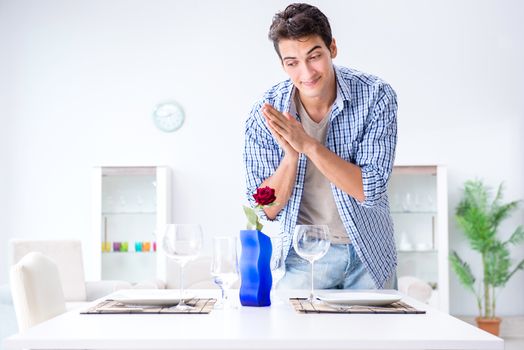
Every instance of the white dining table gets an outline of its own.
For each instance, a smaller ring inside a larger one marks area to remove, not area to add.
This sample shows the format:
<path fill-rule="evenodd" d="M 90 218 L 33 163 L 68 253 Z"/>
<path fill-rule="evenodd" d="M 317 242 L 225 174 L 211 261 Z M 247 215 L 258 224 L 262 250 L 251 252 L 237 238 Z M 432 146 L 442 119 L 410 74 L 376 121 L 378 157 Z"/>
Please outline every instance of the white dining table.
<path fill-rule="evenodd" d="M 304 314 L 296 312 L 288 301 L 289 297 L 307 296 L 307 291 L 286 290 L 275 292 L 273 305 L 269 307 L 239 307 L 231 309 L 216 309 L 207 314 L 80 314 L 79 309 L 70 311 L 5 339 L 3 345 L 5 350 L 38 349 L 134 349 L 138 350 L 153 349 L 247 349 L 251 350 L 262 349 L 284 350 L 289 349 L 440 349 L 505 349 L 503 340 L 449 315 L 403 295 L 403 301 L 419 309 L 427 310 L 425 314 Z M 193 290 L 193 294 L 200 297 L 218 297 L 218 290 Z M 173 293 L 169 290 L 157 290 L 158 294 Z M 399 293 L 396 291 L 380 291 L 384 293 Z M 239 302 L 233 298 L 233 304 Z M 99 300 L 90 305 L 95 305 Z"/>

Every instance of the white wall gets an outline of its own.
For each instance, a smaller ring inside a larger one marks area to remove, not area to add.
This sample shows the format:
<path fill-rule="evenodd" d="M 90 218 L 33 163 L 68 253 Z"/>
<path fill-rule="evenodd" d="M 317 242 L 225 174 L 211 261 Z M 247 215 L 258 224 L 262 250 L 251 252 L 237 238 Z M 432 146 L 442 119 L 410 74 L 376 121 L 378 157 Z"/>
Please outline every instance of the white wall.
<path fill-rule="evenodd" d="M 81 237 L 86 252 L 95 241 L 90 237 L 90 167 L 98 165 L 169 165 L 174 171 L 174 221 L 202 222 L 209 235 L 237 232 L 245 224 L 240 205 L 244 203 L 242 162 L 243 121 L 253 102 L 273 83 L 285 78 L 266 34 L 273 14 L 286 6 L 286 1 L 118 1 L 4 0 L 0 4 L 0 104 L 0 160 L 2 177 L 0 208 L 0 283 L 7 281 L 7 270 L 4 266 L 7 241 L 11 238 Z M 336 64 L 347 65 L 381 76 L 393 85 L 399 96 L 399 142 L 396 162 L 420 164 L 441 163 L 449 166 L 450 219 L 458 200 L 460 187 L 466 179 L 478 177 L 493 185 L 505 180 L 507 199 L 524 198 L 524 162 L 522 158 L 524 122 L 524 45 L 522 40 L 524 3 L 516 1 L 326 1 L 313 1 L 329 16 L 340 49 Z M 187 122 L 180 131 L 169 135 L 156 130 L 149 116 L 155 104 L 172 97 L 186 108 Z M 524 314 L 524 272 L 514 277 L 500 295 L 498 310 L 501 315 Z M 451 311 L 457 314 L 476 314 L 474 302 L 452 275 Z M 451 218 L 450 223 L 451 246 L 479 266 Z M 524 222 L 523 208 L 503 227 L 508 230 Z M 513 255 L 523 259 L 524 250 L 521 246 Z M 87 262 L 87 275 L 93 274 Z"/>
<path fill-rule="evenodd" d="M 13 105 L 12 96 L 13 76 L 12 72 L 13 60 L 8 57 L 7 53 L 11 50 L 12 46 L 10 40 L 7 35 L 10 24 L 4 11 L 4 4 L 0 1 L 0 105 L 0 284 L 7 280 L 7 258 L 5 257 L 7 249 L 5 247 L 10 230 L 10 221 L 8 220 L 10 213 L 8 209 L 11 196 L 10 185 L 12 171 L 10 160 L 12 153 L 10 149 L 11 131 L 12 118 L 10 117 L 11 113 L 11 106 Z"/>

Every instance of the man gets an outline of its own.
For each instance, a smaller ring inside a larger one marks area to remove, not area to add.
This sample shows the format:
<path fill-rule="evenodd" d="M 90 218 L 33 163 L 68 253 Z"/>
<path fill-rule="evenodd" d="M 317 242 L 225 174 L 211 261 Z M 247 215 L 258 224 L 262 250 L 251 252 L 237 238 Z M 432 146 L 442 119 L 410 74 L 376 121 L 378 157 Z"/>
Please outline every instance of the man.
<path fill-rule="evenodd" d="M 332 60 L 337 56 L 337 47 L 327 17 L 315 6 L 297 3 L 276 14 L 271 25 L 269 35 L 289 79 L 272 87 L 253 108 L 246 123 L 244 159 L 246 170 L 248 199 L 260 187 L 268 186 L 275 189 L 278 204 L 263 210 L 269 220 L 279 220 L 282 226 L 286 261 L 286 273 L 278 287 L 308 289 L 311 267 L 290 248 L 294 228 L 298 224 L 325 224 L 329 226 L 331 246 L 327 254 L 315 263 L 315 288 L 368 289 L 396 287 L 396 256 L 392 223 L 386 191 L 394 159 L 397 133 L 396 126 L 397 105 L 395 92 L 389 85 L 377 77 L 346 68 L 334 66 Z"/>

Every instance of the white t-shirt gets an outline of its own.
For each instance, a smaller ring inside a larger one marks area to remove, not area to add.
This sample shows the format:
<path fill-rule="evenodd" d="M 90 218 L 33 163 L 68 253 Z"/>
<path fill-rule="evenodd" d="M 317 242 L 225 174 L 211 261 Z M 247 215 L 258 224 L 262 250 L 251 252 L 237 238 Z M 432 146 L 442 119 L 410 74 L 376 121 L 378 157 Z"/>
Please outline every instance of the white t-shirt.
<path fill-rule="evenodd" d="M 307 159 L 306 167 L 305 180 L 298 216 L 297 224 L 324 224 L 329 227 L 330 235 L 331 244 L 346 244 L 350 243 L 350 239 L 345 229 L 337 208 L 333 195 L 330 182 L 318 169 L 313 162 Z M 312 120 L 296 94 L 295 99 L 296 108 L 301 120 L 302 125 L 307 134 L 313 137 L 322 144 L 325 144 L 329 123 L 329 113 L 318 123 Z"/>

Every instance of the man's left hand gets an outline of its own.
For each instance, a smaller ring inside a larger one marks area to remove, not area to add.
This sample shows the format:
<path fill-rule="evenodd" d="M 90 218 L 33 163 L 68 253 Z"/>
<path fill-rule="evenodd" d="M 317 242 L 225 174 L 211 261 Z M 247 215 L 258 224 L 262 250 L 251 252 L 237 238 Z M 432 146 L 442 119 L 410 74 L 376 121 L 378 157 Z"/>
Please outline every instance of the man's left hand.
<path fill-rule="evenodd" d="M 306 148 L 310 145 L 316 142 L 316 140 L 307 134 L 301 124 L 287 112 L 282 113 L 269 104 L 263 104 L 262 112 L 270 128 L 288 142 L 289 145 L 296 151 L 300 153 L 305 153 Z"/>

